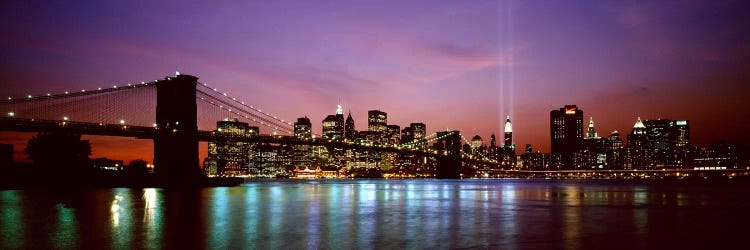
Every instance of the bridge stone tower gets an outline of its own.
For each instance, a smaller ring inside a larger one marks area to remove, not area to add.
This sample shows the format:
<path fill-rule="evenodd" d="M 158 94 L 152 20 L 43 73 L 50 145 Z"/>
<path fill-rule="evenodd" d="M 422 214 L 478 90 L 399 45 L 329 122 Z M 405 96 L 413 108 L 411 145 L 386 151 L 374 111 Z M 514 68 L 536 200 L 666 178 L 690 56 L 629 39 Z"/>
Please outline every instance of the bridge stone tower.
<path fill-rule="evenodd" d="M 197 185 L 201 175 L 198 163 L 199 159 L 198 152 L 199 148 L 198 139 L 196 94 L 197 77 L 188 75 L 178 75 L 174 78 L 170 78 L 157 82 L 156 124 L 158 131 L 154 141 L 154 153 L 155 173 L 168 185 Z"/>
<path fill-rule="evenodd" d="M 461 138 L 460 131 L 455 131 L 437 132 L 437 136 L 442 139 L 438 140 L 437 144 L 439 148 L 445 152 L 444 156 L 437 157 L 436 178 L 443 179 L 456 179 L 460 178 L 462 164 L 460 152 L 461 152 Z"/>

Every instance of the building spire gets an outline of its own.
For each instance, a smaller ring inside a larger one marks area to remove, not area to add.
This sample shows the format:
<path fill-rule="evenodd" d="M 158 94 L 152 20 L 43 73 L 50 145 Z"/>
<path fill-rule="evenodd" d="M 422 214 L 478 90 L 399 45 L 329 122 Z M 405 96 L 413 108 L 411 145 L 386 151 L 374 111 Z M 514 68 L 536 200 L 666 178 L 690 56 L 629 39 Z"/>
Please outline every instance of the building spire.
<path fill-rule="evenodd" d="M 509 133 L 512 132 L 512 126 L 511 121 L 509 116 L 507 116 L 506 119 L 504 131 L 505 133 Z"/>
<path fill-rule="evenodd" d="M 595 127 L 593 117 L 590 117 L 590 119 L 588 127 L 587 138 L 598 138 L 598 135 L 595 129 Z"/>
<path fill-rule="evenodd" d="M 645 126 L 641 120 L 641 117 L 638 117 L 636 122 L 633 128 L 645 128 Z"/>
<path fill-rule="evenodd" d="M 341 105 L 339 104 L 337 105 L 336 114 L 339 115 L 343 115 L 343 109 Z"/>

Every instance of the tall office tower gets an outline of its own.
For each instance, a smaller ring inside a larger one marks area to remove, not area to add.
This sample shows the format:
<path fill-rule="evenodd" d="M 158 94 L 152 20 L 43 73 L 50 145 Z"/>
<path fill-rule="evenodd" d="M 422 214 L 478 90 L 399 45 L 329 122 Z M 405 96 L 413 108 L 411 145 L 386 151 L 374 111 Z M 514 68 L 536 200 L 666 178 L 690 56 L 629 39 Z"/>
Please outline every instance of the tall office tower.
<path fill-rule="evenodd" d="M 551 148 L 553 165 L 557 168 L 575 168 L 580 167 L 579 157 L 577 157 L 577 153 L 583 148 L 583 111 L 578 109 L 576 105 L 565 105 L 564 107 L 550 112 Z"/>
<path fill-rule="evenodd" d="M 294 124 L 294 134 L 297 139 L 306 140 L 312 139 L 312 133 L 311 122 L 308 117 L 300 117 Z M 309 158 L 311 151 L 311 145 L 293 145 L 292 160 L 295 166 L 307 166 L 309 162 Z"/>
<path fill-rule="evenodd" d="M 658 119 L 656 120 L 648 120 L 642 121 L 646 129 L 646 133 L 648 142 L 648 147 L 654 150 L 661 151 L 668 149 L 669 139 L 669 135 L 671 128 L 672 121 L 665 119 Z"/>
<path fill-rule="evenodd" d="M 344 130 L 345 120 L 344 122 L 343 111 L 341 105 L 337 105 L 336 115 L 328 115 L 322 122 L 323 132 L 322 136 L 327 139 L 334 140 L 343 140 L 345 131 Z"/>
<path fill-rule="evenodd" d="M 668 151 L 670 147 L 670 135 L 672 122 L 667 119 L 659 119 L 655 120 L 646 120 L 643 122 L 646 128 L 647 142 L 647 152 L 649 160 L 649 165 L 659 168 L 664 168 L 667 163 L 668 157 L 669 156 Z"/>
<path fill-rule="evenodd" d="M 688 120 L 678 120 L 672 122 L 669 134 L 669 139 L 672 147 L 682 147 L 686 146 L 690 144 L 689 125 Z"/>
<path fill-rule="evenodd" d="M 472 139 L 470 144 L 472 151 L 473 152 L 475 153 L 479 151 L 483 144 L 483 140 L 479 135 L 475 135 Z"/>
<path fill-rule="evenodd" d="M 409 126 L 407 127 L 405 127 L 401 132 L 401 143 L 413 143 L 414 139 L 414 136 L 413 127 Z"/>
<path fill-rule="evenodd" d="M 410 127 L 412 128 L 413 135 L 413 139 L 418 141 L 421 142 L 416 145 L 419 148 L 425 148 L 427 145 L 425 140 L 424 142 L 424 140 L 426 136 L 426 125 L 423 123 L 410 123 Z"/>
<path fill-rule="evenodd" d="M 369 110 L 368 113 L 368 131 L 374 132 L 378 138 L 375 139 L 378 143 L 382 143 L 387 129 L 387 114 L 379 110 Z"/>
<path fill-rule="evenodd" d="M 355 124 L 350 112 L 349 110 L 348 117 L 346 118 L 345 125 L 345 138 L 351 141 L 355 139 L 357 136 L 357 132 L 355 128 Z"/>
<path fill-rule="evenodd" d="M 575 152 L 583 146 L 583 110 L 578 109 L 576 105 L 565 105 L 562 109 L 551 111 L 550 115 L 551 119 L 551 137 L 552 153 L 562 153 L 562 154 Z"/>
<path fill-rule="evenodd" d="M 502 145 L 506 148 L 514 148 L 514 146 L 512 138 L 512 126 L 511 121 L 509 116 L 507 116 L 506 119 L 504 129 L 504 145 Z"/>
<path fill-rule="evenodd" d="M 311 126 L 311 122 L 309 118 L 307 117 L 301 117 L 296 120 L 298 121 L 294 123 L 294 134 L 296 138 L 301 139 L 311 139 L 312 137 Z"/>
<path fill-rule="evenodd" d="M 490 141 L 490 148 L 493 148 L 497 146 L 496 143 L 496 136 L 493 134 L 491 134 Z"/>
<path fill-rule="evenodd" d="M 626 168 L 635 169 L 643 169 L 648 167 L 648 163 L 649 161 L 647 152 L 648 146 L 648 141 L 647 128 L 641 120 L 639 116 L 631 132 L 628 136 L 628 152 Z"/>
<path fill-rule="evenodd" d="M 593 118 L 594 117 L 590 117 L 590 121 L 589 121 L 587 134 L 586 138 L 589 139 L 598 138 L 598 135 L 595 129 Z"/>
<path fill-rule="evenodd" d="M 400 143 L 401 139 L 401 133 L 400 126 L 398 125 L 388 125 L 387 128 L 386 136 L 386 140 L 388 144 L 395 145 Z"/>
<path fill-rule="evenodd" d="M 623 168 L 622 155 L 623 142 L 618 131 L 613 131 L 606 139 L 605 144 L 605 148 L 606 152 L 607 164 L 610 168 Z"/>
<path fill-rule="evenodd" d="M 248 154 L 255 144 L 242 141 L 218 140 L 208 142 L 208 155 L 204 162 L 204 171 L 210 175 L 233 176 L 248 174 L 249 166 L 249 161 Z M 225 136 L 244 136 L 257 135 L 257 130 L 253 131 L 247 123 L 239 122 L 235 119 L 225 119 L 227 120 L 217 122 L 217 126 L 216 133 Z"/>

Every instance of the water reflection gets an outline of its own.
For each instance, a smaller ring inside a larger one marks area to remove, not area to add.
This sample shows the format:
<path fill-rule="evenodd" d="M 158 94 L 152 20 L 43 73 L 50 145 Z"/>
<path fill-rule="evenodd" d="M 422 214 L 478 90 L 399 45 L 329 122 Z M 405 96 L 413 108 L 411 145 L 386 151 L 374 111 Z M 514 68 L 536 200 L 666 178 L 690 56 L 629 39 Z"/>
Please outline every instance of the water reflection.
<path fill-rule="evenodd" d="M 272 249 L 367 248 L 522 248 L 555 249 L 616 248 L 627 249 L 658 245 L 667 240 L 688 246 L 702 246 L 689 236 L 709 242 L 739 234 L 740 230 L 721 224 L 744 225 L 749 219 L 743 214 L 750 206 L 744 198 L 750 193 L 748 186 L 732 186 L 732 195 L 725 193 L 726 187 L 697 187 L 570 181 L 529 181 L 465 180 L 461 181 L 412 180 L 408 181 L 369 181 L 259 182 L 239 187 L 186 190 L 140 189 L 108 189 L 80 191 L 0 191 L 0 248 L 250 248 Z"/>

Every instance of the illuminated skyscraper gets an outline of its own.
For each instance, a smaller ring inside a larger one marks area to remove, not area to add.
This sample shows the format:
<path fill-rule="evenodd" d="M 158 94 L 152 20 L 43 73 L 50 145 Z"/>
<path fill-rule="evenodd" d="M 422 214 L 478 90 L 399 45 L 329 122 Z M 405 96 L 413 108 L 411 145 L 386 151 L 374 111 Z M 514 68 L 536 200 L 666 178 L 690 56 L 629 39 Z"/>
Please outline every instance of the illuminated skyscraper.
<path fill-rule="evenodd" d="M 369 110 L 368 113 L 368 131 L 376 133 L 378 138 L 375 139 L 378 143 L 382 143 L 387 129 L 387 114 L 379 110 Z"/>
<path fill-rule="evenodd" d="M 593 118 L 594 117 L 590 117 L 590 119 L 588 127 L 587 136 L 586 138 L 589 139 L 598 138 L 598 135 L 595 129 Z"/>
<path fill-rule="evenodd" d="M 343 140 L 344 136 L 344 127 L 345 123 L 343 115 L 343 111 L 341 105 L 338 105 L 336 111 L 336 115 L 328 115 L 323 121 L 322 125 L 323 129 L 322 134 L 323 138 L 334 140 Z"/>
<path fill-rule="evenodd" d="M 689 145 L 690 141 L 689 124 L 687 120 L 678 120 L 673 122 L 669 125 L 671 125 L 669 137 L 670 137 L 670 141 L 673 147 L 683 147 Z"/>
<path fill-rule="evenodd" d="M 208 144 L 208 155 L 204 162 L 204 173 L 211 175 L 234 176 L 248 174 L 251 154 L 254 149 L 255 144 L 241 141 L 219 140 L 221 141 L 210 141 Z M 252 136 L 258 134 L 257 127 L 250 127 L 247 123 L 239 122 L 235 119 L 225 119 L 227 120 L 217 122 L 217 128 L 216 133 L 220 135 L 231 136 Z"/>
<path fill-rule="evenodd" d="M 392 145 L 399 144 L 401 140 L 401 133 L 400 126 L 398 125 L 388 125 L 387 128 L 386 139 L 387 143 Z"/>
<path fill-rule="evenodd" d="M 296 138 L 301 139 L 311 139 L 312 137 L 311 126 L 311 122 L 309 118 L 305 117 L 297 118 L 297 122 L 294 123 L 294 134 Z"/>
<path fill-rule="evenodd" d="M 628 136 L 627 155 L 626 168 L 636 169 L 640 169 L 647 168 L 649 161 L 647 152 L 648 148 L 648 139 L 646 126 L 645 126 L 640 117 L 639 116 L 631 132 Z"/>
<path fill-rule="evenodd" d="M 580 167 L 579 157 L 577 157 L 578 152 L 583 148 L 583 111 L 578 109 L 576 105 L 565 105 L 564 107 L 550 112 L 551 148 L 553 165 L 557 168 L 576 168 Z"/>
<path fill-rule="evenodd" d="M 473 153 L 477 153 L 483 144 L 483 141 L 481 137 L 478 135 L 476 135 L 472 138 L 471 143 L 471 148 Z"/>
<path fill-rule="evenodd" d="M 506 148 L 514 148 L 514 146 L 512 136 L 512 126 L 511 121 L 509 116 L 507 116 L 506 119 L 504 129 L 504 145 L 502 145 Z"/>

